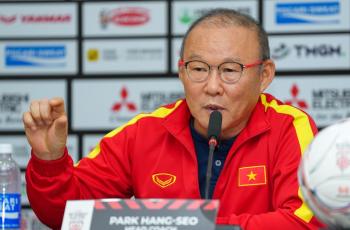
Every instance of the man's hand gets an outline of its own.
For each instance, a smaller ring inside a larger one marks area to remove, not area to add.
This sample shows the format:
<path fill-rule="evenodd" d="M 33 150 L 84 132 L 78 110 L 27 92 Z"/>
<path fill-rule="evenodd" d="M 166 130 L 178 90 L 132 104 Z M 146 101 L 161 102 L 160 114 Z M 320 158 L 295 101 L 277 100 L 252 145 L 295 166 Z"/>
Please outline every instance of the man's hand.
<path fill-rule="evenodd" d="M 26 135 L 35 155 L 42 160 L 53 160 L 58 159 L 63 156 L 68 134 L 68 121 L 64 106 L 64 102 L 62 98 L 54 98 L 49 100 L 45 99 L 32 101 L 28 112 L 23 113 L 23 121 Z"/>

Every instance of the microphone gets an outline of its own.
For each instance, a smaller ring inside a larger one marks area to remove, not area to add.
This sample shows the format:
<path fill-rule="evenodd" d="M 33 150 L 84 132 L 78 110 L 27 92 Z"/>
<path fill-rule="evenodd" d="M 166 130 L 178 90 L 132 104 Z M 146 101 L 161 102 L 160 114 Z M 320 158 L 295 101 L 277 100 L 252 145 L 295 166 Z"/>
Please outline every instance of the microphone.
<path fill-rule="evenodd" d="M 210 114 L 210 115 L 208 127 L 208 136 L 209 142 L 208 140 L 209 148 L 209 153 L 207 169 L 206 176 L 205 197 L 205 199 L 209 199 L 209 193 L 210 181 L 212 173 L 212 167 L 213 155 L 216 145 L 217 147 L 219 137 L 221 130 L 222 120 L 222 116 L 220 112 L 216 110 Z"/>

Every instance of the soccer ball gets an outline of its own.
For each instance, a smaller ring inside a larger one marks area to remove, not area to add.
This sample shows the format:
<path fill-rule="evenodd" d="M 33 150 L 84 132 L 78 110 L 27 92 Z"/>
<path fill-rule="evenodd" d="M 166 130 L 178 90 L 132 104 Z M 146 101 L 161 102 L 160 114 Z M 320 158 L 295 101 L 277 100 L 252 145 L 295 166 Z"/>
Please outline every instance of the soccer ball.
<path fill-rule="evenodd" d="M 305 152 L 298 170 L 298 177 L 304 199 L 315 215 L 331 229 L 350 229 L 350 118 L 336 123 L 325 128 L 318 133 Z"/>

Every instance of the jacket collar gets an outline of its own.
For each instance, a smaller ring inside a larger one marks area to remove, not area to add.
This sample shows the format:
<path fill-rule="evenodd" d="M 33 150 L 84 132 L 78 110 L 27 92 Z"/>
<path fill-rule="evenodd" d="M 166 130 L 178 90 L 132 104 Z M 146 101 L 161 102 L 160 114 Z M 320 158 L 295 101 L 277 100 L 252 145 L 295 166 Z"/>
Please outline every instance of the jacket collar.
<path fill-rule="evenodd" d="M 240 133 L 237 138 L 235 143 L 234 146 L 235 150 L 237 148 L 243 143 L 248 140 L 252 138 L 268 131 L 271 127 L 270 123 L 267 118 L 265 108 L 261 102 L 260 97 L 259 100 L 256 105 L 250 117 L 246 126 Z"/>
<path fill-rule="evenodd" d="M 191 116 L 188 106 L 184 98 L 181 103 L 170 115 L 166 117 L 163 123 L 166 129 L 188 149 L 192 149 L 194 151 L 193 141 L 188 141 L 193 139 L 192 138 L 189 125 Z M 265 108 L 260 99 L 257 103 L 245 128 L 241 132 L 238 136 L 234 144 L 234 148 L 238 148 L 240 144 L 244 143 L 247 140 L 263 133 L 270 129 L 270 122 L 267 120 Z"/>
<path fill-rule="evenodd" d="M 166 117 L 163 123 L 163 124 L 168 131 L 177 139 L 189 150 L 193 150 L 192 152 L 194 152 L 194 147 L 193 141 L 188 141 L 193 139 L 192 138 L 190 130 L 190 122 L 191 114 L 185 99 L 183 99 L 181 103 L 170 115 Z"/>

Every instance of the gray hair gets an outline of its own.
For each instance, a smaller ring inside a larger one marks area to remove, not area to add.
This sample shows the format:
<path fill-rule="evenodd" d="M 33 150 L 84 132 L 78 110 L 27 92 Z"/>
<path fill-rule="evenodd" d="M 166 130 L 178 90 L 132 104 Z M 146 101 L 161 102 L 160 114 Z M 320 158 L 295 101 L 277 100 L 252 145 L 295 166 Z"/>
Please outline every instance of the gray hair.
<path fill-rule="evenodd" d="M 185 43 L 190 33 L 193 29 L 199 25 L 204 23 L 216 26 L 225 26 L 223 27 L 232 26 L 241 26 L 256 31 L 258 40 L 260 47 L 260 57 L 263 61 L 270 58 L 270 53 L 267 33 L 261 25 L 254 19 L 248 15 L 243 14 L 232 9 L 219 8 L 211 10 L 196 20 L 190 27 L 187 31 L 183 39 L 181 46 L 180 54 L 180 58 L 183 59 L 184 55 L 184 49 Z"/>

